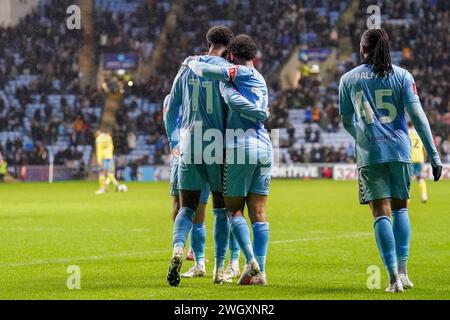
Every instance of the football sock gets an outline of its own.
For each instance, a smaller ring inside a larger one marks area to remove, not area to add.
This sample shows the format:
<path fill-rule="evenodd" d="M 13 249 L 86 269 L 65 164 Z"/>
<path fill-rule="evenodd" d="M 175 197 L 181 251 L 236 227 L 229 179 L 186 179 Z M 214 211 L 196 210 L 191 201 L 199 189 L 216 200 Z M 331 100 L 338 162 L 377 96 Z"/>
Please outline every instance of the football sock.
<path fill-rule="evenodd" d="M 239 244 L 237 240 L 231 232 L 230 233 L 229 247 L 230 253 L 230 261 L 233 262 L 237 262 L 239 261 L 240 253 L 240 249 Z"/>
<path fill-rule="evenodd" d="M 229 222 L 227 215 L 227 210 L 223 208 L 218 209 L 213 209 L 214 221 L 214 229 L 213 234 L 214 232 L 215 252 L 215 265 L 216 269 L 224 268 L 229 238 L 230 229 Z"/>
<path fill-rule="evenodd" d="M 98 178 L 99 189 L 103 189 L 105 184 L 105 176 L 102 174 L 100 174 Z"/>
<path fill-rule="evenodd" d="M 410 224 L 408 212 L 407 208 L 397 210 L 392 211 L 393 222 L 393 231 L 395 239 L 397 261 L 398 263 L 398 268 L 400 273 L 406 274 L 406 268 L 409 255 L 410 237 Z"/>
<path fill-rule="evenodd" d="M 239 216 L 231 218 L 231 230 L 239 245 L 245 257 L 247 263 L 249 263 L 254 257 L 253 249 L 251 244 L 250 233 L 248 225 L 244 217 Z"/>
<path fill-rule="evenodd" d="M 105 180 L 104 185 L 104 189 L 107 190 L 111 182 L 110 177 L 109 179 L 109 175 Z"/>
<path fill-rule="evenodd" d="M 420 179 L 419 182 L 419 186 L 421 194 L 422 199 L 427 199 L 427 188 L 426 181 L 424 179 Z"/>
<path fill-rule="evenodd" d="M 197 265 L 204 265 L 204 258 L 206 238 L 206 230 L 205 225 L 204 223 L 201 223 L 197 224 L 193 224 L 191 232 L 191 246 L 193 250 L 194 254 L 195 261 Z"/>
<path fill-rule="evenodd" d="M 388 272 L 391 282 L 397 278 L 398 273 L 397 268 L 397 264 L 395 246 L 395 240 L 393 230 L 390 219 L 386 216 L 382 216 L 377 218 L 376 218 L 374 222 L 375 236 L 379 251 L 384 264 Z"/>
<path fill-rule="evenodd" d="M 191 229 L 193 223 L 193 219 L 195 216 L 195 211 L 187 207 L 182 207 L 179 211 L 174 223 L 173 236 L 173 246 L 179 248 L 184 248 L 186 240 Z"/>
<path fill-rule="evenodd" d="M 265 268 L 267 251 L 269 238 L 269 224 L 266 222 L 257 222 L 252 225 L 253 231 L 253 248 L 255 257 L 260 267 L 261 272 L 265 272 Z"/>
<path fill-rule="evenodd" d="M 113 186 L 118 186 L 119 183 L 118 183 L 117 179 L 116 179 L 114 174 L 110 173 L 108 176 L 108 179 L 115 185 Z"/>

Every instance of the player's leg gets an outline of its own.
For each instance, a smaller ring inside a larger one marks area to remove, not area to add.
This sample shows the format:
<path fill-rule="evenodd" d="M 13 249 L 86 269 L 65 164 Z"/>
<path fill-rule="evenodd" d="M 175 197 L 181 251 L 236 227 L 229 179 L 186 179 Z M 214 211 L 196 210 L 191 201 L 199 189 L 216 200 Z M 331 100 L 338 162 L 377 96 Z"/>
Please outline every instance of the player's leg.
<path fill-rule="evenodd" d="M 223 166 L 220 164 L 213 164 L 209 165 L 205 165 L 204 167 L 208 177 L 208 182 L 212 195 L 212 199 L 214 224 L 213 233 L 214 237 L 215 265 L 213 275 L 213 282 L 219 284 L 227 282 L 224 276 L 225 271 L 224 268 L 229 239 L 230 228 L 227 211 L 225 207 L 225 204 L 222 192 L 223 190 L 222 174 Z"/>
<path fill-rule="evenodd" d="M 99 190 L 105 189 L 104 188 L 106 176 L 105 172 L 102 168 L 102 171 L 101 169 L 99 173 L 98 180 Z"/>
<path fill-rule="evenodd" d="M 99 189 L 95 192 L 96 195 L 100 195 L 105 193 L 107 190 L 106 181 L 107 171 L 107 167 L 108 165 L 106 160 L 103 160 L 101 169 L 100 170 L 98 180 L 99 185 Z"/>
<path fill-rule="evenodd" d="M 171 156 L 170 161 L 170 181 L 169 179 L 170 186 L 170 194 L 172 197 L 172 218 L 173 222 L 174 222 L 180 208 L 180 200 L 178 184 L 178 160 L 174 157 Z"/>
<path fill-rule="evenodd" d="M 171 210 L 172 221 L 174 222 L 177 215 L 179 211 L 180 207 L 180 198 L 177 194 L 176 196 L 172 196 L 172 212 Z"/>
<path fill-rule="evenodd" d="M 168 272 L 167 279 L 171 286 L 178 286 L 180 281 L 180 273 L 185 245 L 189 233 L 192 227 L 196 211 L 199 203 L 200 191 L 205 183 L 205 178 L 197 166 L 180 161 L 178 168 L 178 179 L 180 191 L 180 209 L 174 221 L 173 238 L 173 252 L 171 261 Z"/>
<path fill-rule="evenodd" d="M 411 168 L 409 164 L 399 163 L 393 163 L 391 166 L 391 174 L 392 200 L 391 204 L 392 208 L 393 229 L 396 245 L 396 252 L 398 267 L 399 277 L 405 290 L 413 287 L 413 283 L 409 279 L 407 272 L 407 265 L 409 256 L 410 240 L 410 223 L 407 204 L 410 195 L 411 175 Z"/>
<path fill-rule="evenodd" d="M 427 186 L 426 182 L 423 175 L 423 163 L 418 163 L 414 165 L 416 166 L 415 170 L 416 171 L 415 173 L 418 181 L 419 187 L 421 194 L 421 199 L 422 203 L 426 203 L 428 201 Z"/>
<path fill-rule="evenodd" d="M 222 192 L 212 192 L 213 197 L 213 208 L 214 226 L 213 230 L 214 240 L 215 262 L 214 270 L 213 275 L 213 283 L 221 284 L 225 282 L 229 282 L 225 277 L 225 263 L 228 246 L 230 230 L 230 225 L 228 217 L 228 213 L 225 207 L 225 204 Z"/>
<path fill-rule="evenodd" d="M 115 166 L 113 160 L 111 159 L 108 167 L 107 176 L 105 183 L 108 185 L 112 182 L 115 188 L 116 193 L 118 191 L 119 183 L 117 180 L 115 176 Z"/>
<path fill-rule="evenodd" d="M 205 258 L 206 230 L 205 225 L 205 215 L 207 202 L 201 197 L 200 202 L 197 208 L 191 231 L 190 233 L 191 245 L 187 258 L 189 260 L 189 256 L 192 252 L 192 257 L 195 262 L 195 264 L 192 268 L 182 275 L 183 278 L 202 277 L 206 275 Z"/>
<path fill-rule="evenodd" d="M 111 168 L 111 159 L 105 159 L 104 162 L 104 170 L 105 178 L 104 187 L 105 191 L 107 191 L 109 187 L 110 182 L 111 184 L 111 179 L 109 179 L 109 175 Z"/>
<path fill-rule="evenodd" d="M 389 276 L 390 287 L 385 291 L 394 292 L 404 292 L 398 274 L 398 268 L 395 248 L 396 244 L 392 225 L 390 217 L 391 207 L 390 199 L 382 199 L 369 202 L 374 218 L 374 223 L 375 237 L 380 254 Z"/>
<path fill-rule="evenodd" d="M 271 153 L 266 157 L 260 156 L 260 160 L 267 160 L 265 164 L 260 163 L 254 172 L 248 196 L 246 202 L 253 231 L 253 248 L 255 255 L 255 257 L 260 267 L 261 273 L 262 274 L 252 279 L 252 283 L 265 285 L 267 283 L 265 269 L 269 238 L 269 224 L 266 217 L 266 206 L 270 188 L 272 156 Z"/>
<path fill-rule="evenodd" d="M 369 204 L 374 218 L 374 229 L 375 237 L 379 252 L 389 276 L 390 282 L 390 286 L 386 291 L 395 292 L 402 292 L 403 289 L 398 277 L 397 262 L 395 247 L 395 239 L 390 217 L 391 213 L 391 207 L 390 174 L 388 165 L 380 164 L 364 167 L 359 169 L 360 199 L 361 204 Z"/>
<path fill-rule="evenodd" d="M 187 255 L 186 259 L 192 261 L 197 261 L 203 257 L 204 262 L 206 262 L 205 253 L 206 238 L 205 219 L 206 206 L 207 206 L 210 193 L 209 185 L 206 185 L 201 192 L 199 206 L 198 206 L 194 222 L 195 227 L 191 231 L 190 237 L 191 241 L 191 247 Z M 197 256 L 197 260 L 194 256 L 194 252 L 193 248 L 196 244 L 198 246 L 196 252 Z M 194 230 L 199 234 L 193 234 Z M 195 239 L 195 245 L 193 245 L 193 239 Z M 197 242 L 198 239 L 201 242 Z"/>
<path fill-rule="evenodd" d="M 253 232 L 253 248 L 255 257 L 260 267 L 261 275 L 251 280 L 256 284 L 260 284 L 264 285 L 267 283 L 265 270 L 269 238 L 269 224 L 266 217 L 266 210 L 267 196 L 253 193 L 249 193 L 246 201 Z"/>
<path fill-rule="evenodd" d="M 252 166 L 244 164 L 227 164 L 224 171 L 225 197 L 226 206 L 230 216 L 230 224 L 231 230 L 240 247 L 245 258 L 246 264 L 237 284 L 247 285 L 251 284 L 251 279 L 256 275 L 260 273 L 260 269 L 254 253 L 250 235 L 250 229 L 244 216 L 245 200 L 248 194 L 254 172 L 256 165 Z"/>
<path fill-rule="evenodd" d="M 239 264 L 240 252 L 240 247 L 238 242 L 236 238 L 234 237 L 232 232 L 230 232 L 229 246 L 230 258 L 228 266 L 225 272 L 225 278 L 229 279 L 233 279 L 239 277 L 240 275 L 240 268 Z"/>

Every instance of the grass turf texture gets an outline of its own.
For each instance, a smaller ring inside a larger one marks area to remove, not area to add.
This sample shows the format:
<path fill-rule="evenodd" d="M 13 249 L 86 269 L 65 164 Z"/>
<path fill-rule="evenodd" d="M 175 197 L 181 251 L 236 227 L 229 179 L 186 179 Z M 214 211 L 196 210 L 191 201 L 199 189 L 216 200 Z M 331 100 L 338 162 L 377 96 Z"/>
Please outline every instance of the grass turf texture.
<path fill-rule="evenodd" d="M 450 223 L 448 190 L 450 182 L 429 183 L 430 202 L 425 205 L 420 204 L 417 185 L 413 189 L 413 200 L 410 206 L 412 226 L 412 240 L 410 274 L 416 288 L 403 294 L 389 295 L 380 290 L 368 290 L 366 268 L 371 265 L 381 265 L 373 234 L 372 221 L 368 207 L 357 205 L 357 182 L 309 181 L 293 181 L 273 181 L 270 199 L 267 211 L 271 229 L 271 235 L 267 267 L 269 285 L 265 287 L 239 287 L 234 284 L 220 286 L 211 284 L 213 253 L 212 216 L 208 213 L 207 226 L 207 277 L 200 279 L 183 279 L 179 288 L 168 287 L 165 278 L 171 252 L 172 226 L 167 183 L 129 184 L 129 192 L 124 194 L 109 193 L 103 196 L 95 196 L 96 183 L 78 182 L 47 184 L 0 184 L 0 299 L 435 299 L 450 298 L 450 271 L 448 267 L 450 242 L 448 227 Z M 81 290 L 68 290 L 66 284 L 69 275 L 65 272 L 70 264 L 81 267 Z M 382 290 L 388 280 L 382 268 Z M 193 262 L 184 262 L 183 272 L 191 266 Z"/>

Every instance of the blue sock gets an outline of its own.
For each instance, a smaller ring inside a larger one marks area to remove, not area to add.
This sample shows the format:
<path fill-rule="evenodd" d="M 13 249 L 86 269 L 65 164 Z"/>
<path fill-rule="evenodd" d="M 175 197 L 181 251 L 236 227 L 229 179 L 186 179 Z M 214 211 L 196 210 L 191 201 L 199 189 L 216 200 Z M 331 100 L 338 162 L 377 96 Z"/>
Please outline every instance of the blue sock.
<path fill-rule="evenodd" d="M 265 268 L 267 251 L 269 238 L 269 224 L 266 222 L 257 222 L 252 225 L 253 229 L 253 248 L 256 259 L 260 267 L 261 272 L 265 272 Z"/>
<path fill-rule="evenodd" d="M 239 261 L 240 253 L 240 249 L 239 244 L 237 240 L 231 232 L 230 233 L 229 247 L 230 253 L 230 259 L 232 262 L 237 261 Z"/>
<path fill-rule="evenodd" d="M 206 230 L 205 225 L 204 223 L 200 223 L 198 224 L 193 224 L 191 234 L 191 246 L 193 250 L 196 264 L 200 264 L 204 263 L 204 257 L 206 238 Z"/>
<path fill-rule="evenodd" d="M 231 230 L 234 236 L 238 242 L 240 247 L 244 254 L 247 263 L 254 258 L 253 248 L 251 244 L 250 233 L 248 225 L 244 217 L 239 216 L 231 218 Z"/>
<path fill-rule="evenodd" d="M 214 231 L 215 253 L 215 265 L 216 269 L 223 268 L 225 263 L 226 255 L 228 247 L 230 229 L 229 222 L 226 209 L 213 209 L 214 219 Z"/>
<path fill-rule="evenodd" d="M 187 238 L 192 226 L 194 215 L 195 217 L 195 211 L 191 209 L 186 207 L 182 207 L 179 211 L 177 216 L 174 222 L 173 235 L 173 247 L 180 247 L 184 248 Z"/>
<path fill-rule="evenodd" d="M 392 280 L 396 278 L 398 273 L 397 270 L 397 264 L 395 246 L 395 240 L 393 230 L 390 219 L 386 216 L 382 216 L 375 219 L 374 225 L 376 242 L 377 242 L 378 248 L 384 264 L 387 269 L 390 279 Z"/>
<path fill-rule="evenodd" d="M 406 273 L 406 267 L 408 260 L 409 255 L 410 237 L 410 223 L 408 213 L 408 208 L 397 210 L 392 211 L 393 220 L 393 231 L 395 239 L 396 247 L 396 252 L 398 265 L 400 273 Z"/>

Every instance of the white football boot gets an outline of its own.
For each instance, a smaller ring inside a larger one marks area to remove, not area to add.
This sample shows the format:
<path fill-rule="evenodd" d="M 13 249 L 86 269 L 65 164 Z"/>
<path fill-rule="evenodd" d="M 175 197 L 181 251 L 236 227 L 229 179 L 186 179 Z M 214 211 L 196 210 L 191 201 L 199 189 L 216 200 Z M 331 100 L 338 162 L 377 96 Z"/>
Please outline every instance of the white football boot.
<path fill-rule="evenodd" d="M 401 281 L 399 280 L 401 279 L 397 279 L 394 283 L 390 284 L 390 285 L 385 291 L 389 293 L 403 293 L 404 291 L 404 289 Z"/>
<path fill-rule="evenodd" d="M 219 284 L 230 283 L 233 281 L 225 278 L 225 272 L 223 268 L 219 268 L 219 269 L 214 268 L 213 275 L 213 283 L 215 284 Z"/>
<path fill-rule="evenodd" d="M 230 261 L 224 275 L 226 279 L 231 280 L 239 277 L 241 273 L 240 274 L 239 262 L 237 261 Z"/>
<path fill-rule="evenodd" d="M 410 280 L 407 274 L 404 274 L 400 273 L 399 275 L 399 279 L 401 282 L 404 289 L 412 289 L 414 286 L 412 282 Z"/>
<path fill-rule="evenodd" d="M 206 274 L 206 270 L 204 265 L 196 265 L 190 269 L 186 272 L 181 275 L 182 278 L 189 278 L 200 277 L 204 277 Z"/>
<path fill-rule="evenodd" d="M 253 258 L 248 264 L 246 264 L 242 273 L 241 276 L 237 282 L 237 284 L 242 285 L 251 285 L 252 283 L 252 278 L 256 276 L 261 274 L 259 265 L 257 261 Z"/>
<path fill-rule="evenodd" d="M 94 193 L 97 195 L 101 195 L 106 193 L 106 189 L 103 188 L 98 190 Z"/>
<path fill-rule="evenodd" d="M 264 272 L 260 272 L 260 273 L 253 277 L 252 277 L 251 281 L 251 285 L 263 285 L 263 286 L 267 285 L 267 281 L 266 274 Z"/>

